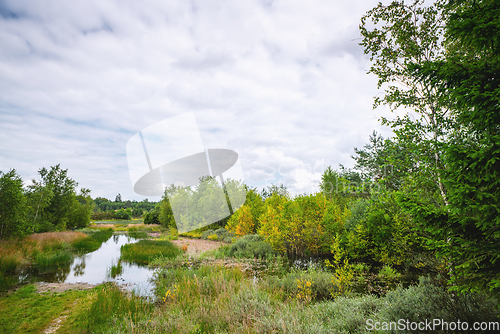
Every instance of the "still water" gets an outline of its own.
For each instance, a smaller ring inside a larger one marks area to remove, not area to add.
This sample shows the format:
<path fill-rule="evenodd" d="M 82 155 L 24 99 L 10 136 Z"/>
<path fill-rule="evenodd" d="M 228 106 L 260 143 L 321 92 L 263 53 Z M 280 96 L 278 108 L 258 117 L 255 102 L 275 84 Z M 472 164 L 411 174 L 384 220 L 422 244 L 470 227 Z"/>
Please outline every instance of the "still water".
<path fill-rule="evenodd" d="M 53 283 L 80 283 L 99 284 L 108 281 L 113 281 L 122 286 L 143 296 L 151 296 L 154 287 L 150 280 L 154 272 L 146 266 L 140 266 L 123 262 L 121 264 L 121 270 L 111 277 L 111 267 L 117 265 L 120 257 L 120 246 L 139 241 L 124 234 L 116 234 L 101 245 L 99 249 L 95 251 L 76 258 L 72 263 L 61 267 L 55 270 L 42 273 L 38 273 L 38 280 L 42 282 Z"/>

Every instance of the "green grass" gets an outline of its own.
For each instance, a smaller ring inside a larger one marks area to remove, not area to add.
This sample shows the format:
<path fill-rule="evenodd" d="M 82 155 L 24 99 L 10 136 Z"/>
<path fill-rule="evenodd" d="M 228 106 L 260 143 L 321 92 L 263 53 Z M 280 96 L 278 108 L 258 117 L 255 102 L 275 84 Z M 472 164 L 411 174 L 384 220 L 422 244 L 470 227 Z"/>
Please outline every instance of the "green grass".
<path fill-rule="evenodd" d="M 0 333 L 6 334 L 15 333 L 42 333 L 49 325 L 53 320 L 64 314 L 72 315 L 78 310 L 85 307 L 88 291 L 69 291 L 60 294 L 50 293 L 45 293 L 41 294 L 37 293 L 34 285 L 28 285 L 22 287 L 15 291 L 0 297 Z M 65 333 L 78 333 L 78 326 L 83 327 L 82 319 L 72 319 L 72 329 L 68 329 Z M 57 331 L 59 333 L 65 331 Z"/>
<path fill-rule="evenodd" d="M 0 297 L 0 333 L 4 334 L 31 333 L 43 333 L 58 317 L 65 316 L 61 321 L 61 326 L 56 333 L 100 333 L 113 328 L 113 322 L 116 318 L 127 319 L 127 323 L 132 324 L 144 314 L 149 314 L 153 309 L 153 304 L 149 303 L 143 299 L 132 294 L 123 293 L 113 283 L 106 283 L 91 290 L 81 291 L 68 291 L 61 293 L 37 293 L 34 285 L 24 286 L 15 291 Z"/>
<path fill-rule="evenodd" d="M 181 250 L 170 242 L 166 240 L 141 240 L 136 243 L 130 244 L 125 245 L 121 247 L 121 260 L 126 261 L 131 263 L 142 264 L 147 264 L 151 261 L 156 257 L 160 256 L 170 258 L 175 257 L 181 253 Z"/>

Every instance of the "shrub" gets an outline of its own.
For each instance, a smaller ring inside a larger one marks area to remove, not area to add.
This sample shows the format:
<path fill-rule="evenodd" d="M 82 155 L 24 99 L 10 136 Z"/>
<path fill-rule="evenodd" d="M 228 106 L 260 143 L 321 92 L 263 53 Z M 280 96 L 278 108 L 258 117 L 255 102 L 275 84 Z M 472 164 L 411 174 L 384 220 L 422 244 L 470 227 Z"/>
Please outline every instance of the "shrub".
<path fill-rule="evenodd" d="M 298 196 L 292 200 L 286 197 L 274 194 L 265 200 L 265 210 L 259 218 L 260 228 L 257 232 L 264 236 L 274 249 L 280 252 L 285 253 L 290 257 L 302 257 L 330 253 L 331 237 L 340 231 L 337 231 L 343 227 L 343 223 L 350 214 L 349 210 L 341 207 L 337 204 L 329 201 L 321 194 Z"/>
<path fill-rule="evenodd" d="M 469 293 L 462 295 L 457 295 L 448 291 L 446 287 L 438 285 L 429 278 L 421 277 L 418 285 L 405 288 L 400 287 L 386 294 L 384 308 L 380 311 L 380 316 L 388 321 L 396 321 L 399 319 L 408 319 L 411 321 L 425 321 L 425 319 L 441 319 L 448 322 L 460 320 L 469 322 L 470 324 L 476 321 L 498 321 L 498 310 L 496 300 L 488 300 L 486 295 L 478 293 Z"/>
<path fill-rule="evenodd" d="M 201 238 L 207 240 L 214 240 L 214 241 L 218 240 L 223 241 L 227 243 L 231 243 L 233 241 L 234 235 L 234 234 L 224 228 L 220 228 L 216 230 L 210 229 L 205 231 L 201 234 Z"/>
<path fill-rule="evenodd" d="M 247 235 L 243 237 L 236 240 L 230 247 L 228 251 L 228 255 L 234 257 L 257 258 L 267 258 L 274 255 L 275 253 L 271 245 L 265 241 L 264 241 L 262 237 L 258 235 Z"/>
<path fill-rule="evenodd" d="M 207 230 L 201 233 L 201 239 L 207 240 L 209 236 L 213 235 L 214 233 L 215 235 L 215 230 L 214 230 L 211 229 Z"/>
<path fill-rule="evenodd" d="M 290 299 L 294 299 L 305 302 L 312 301 L 317 301 L 331 299 L 330 291 L 334 288 L 331 274 L 322 271 L 311 270 L 307 272 L 299 271 L 294 271 L 287 274 L 280 278 L 276 276 L 269 276 L 263 279 L 262 285 L 269 293 L 282 300 Z"/>
<path fill-rule="evenodd" d="M 229 230 L 233 232 L 238 236 L 243 236 L 248 234 L 252 234 L 256 232 L 256 228 L 255 220 L 252 214 L 250 207 L 248 205 L 244 205 L 234 213 L 229 220 L 227 225 Z"/>

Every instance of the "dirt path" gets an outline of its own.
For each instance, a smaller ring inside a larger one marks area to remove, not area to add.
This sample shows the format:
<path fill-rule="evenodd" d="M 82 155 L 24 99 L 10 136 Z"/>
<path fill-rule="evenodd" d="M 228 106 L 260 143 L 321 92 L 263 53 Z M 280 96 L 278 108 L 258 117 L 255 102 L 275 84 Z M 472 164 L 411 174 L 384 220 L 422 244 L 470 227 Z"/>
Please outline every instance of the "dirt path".
<path fill-rule="evenodd" d="M 174 240 L 171 242 L 182 249 L 183 245 L 187 246 L 187 254 L 191 256 L 196 256 L 206 251 L 217 249 L 225 243 L 215 241 L 200 239 L 194 239 L 179 237 L 179 240 Z"/>

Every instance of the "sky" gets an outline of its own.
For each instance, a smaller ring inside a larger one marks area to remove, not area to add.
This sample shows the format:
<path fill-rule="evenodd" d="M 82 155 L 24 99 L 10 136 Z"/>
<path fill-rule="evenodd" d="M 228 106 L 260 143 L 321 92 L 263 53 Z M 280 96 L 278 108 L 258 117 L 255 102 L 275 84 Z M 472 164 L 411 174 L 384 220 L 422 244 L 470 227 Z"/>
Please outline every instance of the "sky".
<path fill-rule="evenodd" d="M 203 145 L 207 149 L 229 149 L 237 152 L 245 182 L 250 186 L 259 188 L 282 182 L 292 194 L 317 192 L 321 175 L 327 166 L 353 166 L 354 147 L 361 148 L 375 129 L 385 137 L 392 135 L 390 129 L 380 126 L 380 116 L 392 117 L 387 108 L 372 109 L 373 97 L 383 94 L 377 88 L 375 76 L 367 73 L 370 67 L 369 57 L 364 55 L 358 28 L 361 16 L 376 5 L 378 1 L 292 0 L 187 1 L 183 0 L 100 0 L 54 1 L 0 0 L 0 172 L 14 168 L 27 184 L 38 177 L 38 169 L 59 164 L 83 188 L 91 189 L 91 196 L 113 199 L 119 192 L 123 199 L 142 200 L 147 197 L 135 193 L 128 168 L 126 145 L 130 138 L 152 125 L 175 116 L 194 113 Z"/>

